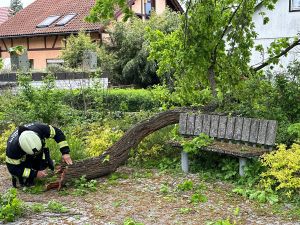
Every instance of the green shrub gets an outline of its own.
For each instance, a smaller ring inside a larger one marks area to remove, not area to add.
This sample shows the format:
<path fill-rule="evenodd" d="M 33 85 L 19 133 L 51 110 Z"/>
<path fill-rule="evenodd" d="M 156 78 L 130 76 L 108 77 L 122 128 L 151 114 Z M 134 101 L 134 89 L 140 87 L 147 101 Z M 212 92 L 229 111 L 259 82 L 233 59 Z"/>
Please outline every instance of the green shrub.
<path fill-rule="evenodd" d="M 103 126 L 99 126 L 99 124 L 92 124 L 89 128 L 89 130 L 85 138 L 86 147 L 86 151 L 88 155 L 93 157 L 95 156 L 99 156 L 121 137 L 124 133 L 122 131 L 116 128 L 112 128 Z"/>
<path fill-rule="evenodd" d="M 12 222 L 14 221 L 19 217 L 23 215 L 25 207 L 24 208 L 24 204 L 17 196 L 17 190 L 13 188 L 12 188 L 2 195 L 0 195 L 0 221 L 8 222 Z"/>
<path fill-rule="evenodd" d="M 262 173 L 262 178 L 263 178 L 261 182 L 262 186 L 266 189 L 275 189 L 276 191 L 281 190 L 285 192 L 288 197 L 289 197 L 294 193 L 300 189 L 300 179 L 299 175 L 300 167 L 300 144 L 293 144 L 289 149 L 284 145 L 278 145 L 278 150 L 264 155 L 262 158 L 262 164 L 267 167 L 266 171 Z"/>
<path fill-rule="evenodd" d="M 50 200 L 47 205 L 47 209 L 51 211 L 51 212 L 60 213 L 65 213 L 69 211 L 69 209 L 65 207 L 62 203 L 55 200 Z"/>
<path fill-rule="evenodd" d="M 170 146 L 166 145 L 166 142 L 171 139 L 173 126 L 169 126 L 153 133 L 143 139 L 139 144 L 137 148 L 132 150 L 130 154 L 130 164 L 140 166 L 151 168 L 152 167 L 156 167 L 162 170 L 174 168 L 178 165 L 178 158 L 180 154 Z"/>
<path fill-rule="evenodd" d="M 89 156 L 85 150 L 86 147 L 83 138 L 86 132 L 84 131 L 85 127 L 80 125 L 69 125 L 71 126 L 61 128 L 64 132 L 66 136 L 66 139 L 70 148 L 70 154 L 73 160 L 77 160 L 86 158 Z M 46 142 L 47 147 L 50 149 L 51 158 L 59 162 L 61 161 L 61 153 L 60 153 L 58 144 L 52 139 L 47 139 Z"/>
<path fill-rule="evenodd" d="M 131 218 L 126 218 L 123 223 L 123 225 L 145 225 L 143 223 L 139 222 L 138 222 L 135 220 Z"/>
<path fill-rule="evenodd" d="M 193 181 L 189 180 L 185 180 L 185 181 L 179 184 L 178 184 L 177 188 L 179 189 L 177 190 L 184 191 L 189 191 L 193 189 L 194 188 L 194 184 Z"/>
<path fill-rule="evenodd" d="M 1 57 L 0 60 L 0 71 L 3 67 L 3 61 Z"/>
<path fill-rule="evenodd" d="M 212 138 L 207 135 L 203 133 L 200 133 L 199 136 L 196 137 L 191 140 L 183 140 L 182 142 L 183 150 L 188 153 L 192 154 L 196 154 L 200 152 L 202 147 L 205 147 L 209 145 L 213 142 L 213 138 Z"/>
<path fill-rule="evenodd" d="M 6 144 L 9 137 L 16 128 L 17 127 L 13 124 L 10 124 L 7 128 L 7 129 L 2 132 L 0 136 L 0 162 L 4 162 L 5 161 L 6 153 Z"/>
<path fill-rule="evenodd" d="M 123 111 L 136 112 L 142 110 L 152 110 L 150 109 L 156 108 L 160 106 L 160 102 L 156 99 L 154 97 L 150 91 L 145 89 L 109 89 L 103 98 L 103 103 L 105 107 L 107 110 L 116 111 Z"/>

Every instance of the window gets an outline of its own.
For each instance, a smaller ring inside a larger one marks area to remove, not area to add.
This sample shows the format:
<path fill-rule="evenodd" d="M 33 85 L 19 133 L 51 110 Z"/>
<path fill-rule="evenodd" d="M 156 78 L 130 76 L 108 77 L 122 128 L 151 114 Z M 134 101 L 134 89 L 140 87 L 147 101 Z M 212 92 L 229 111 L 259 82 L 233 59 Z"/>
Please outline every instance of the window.
<path fill-rule="evenodd" d="M 65 16 L 60 20 L 56 23 L 56 26 L 63 26 L 65 25 L 73 19 L 76 15 L 75 13 L 71 13 L 73 14 L 69 14 Z"/>
<path fill-rule="evenodd" d="M 51 16 L 50 16 L 43 21 L 35 27 L 39 28 L 43 28 L 48 27 L 60 17 L 61 16 L 57 16 L 53 15 Z"/>
<path fill-rule="evenodd" d="M 152 10 L 151 3 L 152 2 L 149 2 L 145 3 L 145 12 L 146 16 L 149 16 L 151 13 L 151 8 Z"/>
<path fill-rule="evenodd" d="M 30 69 L 34 69 L 34 59 L 29 59 L 29 67 Z"/>
<path fill-rule="evenodd" d="M 300 0 L 290 0 L 290 11 L 300 11 Z"/>

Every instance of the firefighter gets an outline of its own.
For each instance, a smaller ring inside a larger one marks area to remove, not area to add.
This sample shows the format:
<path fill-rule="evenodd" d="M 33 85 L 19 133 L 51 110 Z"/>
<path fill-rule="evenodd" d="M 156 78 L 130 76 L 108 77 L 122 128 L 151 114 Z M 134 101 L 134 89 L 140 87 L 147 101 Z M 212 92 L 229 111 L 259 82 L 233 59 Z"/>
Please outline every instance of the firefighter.
<path fill-rule="evenodd" d="M 23 126 L 19 126 L 10 136 L 7 142 L 6 157 L 6 163 L 8 170 L 12 176 L 12 182 L 14 187 L 17 187 L 17 180 L 21 186 L 33 186 L 35 178 L 43 178 L 47 176 L 47 168 L 54 170 L 53 162 L 50 157 L 49 149 L 45 147 L 45 139 L 52 138 L 58 143 L 62 156 L 63 161 L 68 165 L 72 165 L 72 160 L 69 154 L 70 150 L 64 134 L 59 128 L 53 126 L 40 123 L 31 123 Z"/>

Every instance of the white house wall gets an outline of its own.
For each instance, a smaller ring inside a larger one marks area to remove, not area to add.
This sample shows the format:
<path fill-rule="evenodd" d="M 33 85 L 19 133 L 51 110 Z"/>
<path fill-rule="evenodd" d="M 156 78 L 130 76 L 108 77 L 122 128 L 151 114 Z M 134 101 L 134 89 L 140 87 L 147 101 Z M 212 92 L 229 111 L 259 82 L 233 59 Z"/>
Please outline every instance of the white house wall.
<path fill-rule="evenodd" d="M 274 11 L 269 11 L 265 9 L 265 7 L 260 6 L 254 15 L 253 19 L 254 23 L 255 21 L 256 31 L 259 35 L 255 41 L 255 45 L 262 44 L 266 51 L 271 42 L 279 38 L 289 37 L 291 42 L 296 35 L 300 33 L 300 11 L 296 11 L 292 12 L 289 11 L 289 0 L 279 0 L 276 5 Z M 296 59 L 300 60 L 300 47 L 296 47 L 290 51 L 287 57 L 283 56 L 280 60 L 280 64 L 285 68 L 288 64 L 288 63 Z M 251 65 L 256 65 L 262 62 L 263 60 L 269 58 L 266 52 L 263 56 L 254 50 L 251 61 Z M 263 25 L 263 19 L 261 15 L 258 14 L 263 10 L 270 19 L 269 24 Z M 276 66 L 276 70 L 280 70 L 280 67 Z"/>

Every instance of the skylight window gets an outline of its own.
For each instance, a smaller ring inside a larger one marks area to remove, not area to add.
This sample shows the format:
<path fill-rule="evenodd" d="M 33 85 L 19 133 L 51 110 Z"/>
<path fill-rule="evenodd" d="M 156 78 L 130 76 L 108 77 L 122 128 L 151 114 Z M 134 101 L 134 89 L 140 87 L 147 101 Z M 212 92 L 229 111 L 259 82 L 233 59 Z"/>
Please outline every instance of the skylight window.
<path fill-rule="evenodd" d="M 56 26 L 63 26 L 65 25 L 73 19 L 77 14 L 73 13 L 72 14 L 68 14 L 65 16 L 60 20 L 56 23 Z"/>
<path fill-rule="evenodd" d="M 47 17 L 47 18 L 35 27 L 39 28 L 43 28 L 48 27 L 59 18 L 61 17 L 59 16 L 52 15 L 52 16 Z"/>

